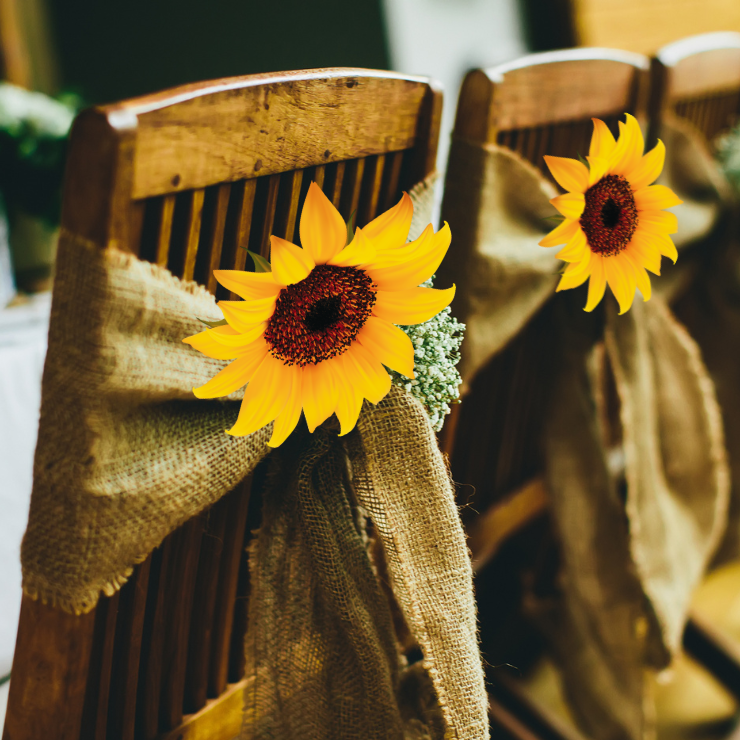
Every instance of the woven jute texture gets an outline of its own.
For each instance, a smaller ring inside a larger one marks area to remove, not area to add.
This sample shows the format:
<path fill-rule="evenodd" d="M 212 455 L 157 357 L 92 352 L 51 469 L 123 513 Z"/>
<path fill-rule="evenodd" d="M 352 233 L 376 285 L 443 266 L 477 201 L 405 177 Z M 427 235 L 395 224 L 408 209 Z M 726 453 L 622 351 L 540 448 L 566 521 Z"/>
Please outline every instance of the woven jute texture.
<path fill-rule="evenodd" d="M 471 570 L 447 472 L 426 415 L 417 401 L 395 387 L 377 407 L 366 404 L 357 429 L 343 441 L 325 429 L 297 434 L 272 456 L 264 498 L 263 521 L 251 551 L 250 624 L 246 640 L 247 672 L 256 678 L 247 691 L 243 738 L 478 738 L 487 737 L 486 702 L 470 594 Z M 388 603 L 373 571 L 357 515 L 357 503 L 369 516 L 383 543 L 391 586 L 424 656 L 424 664 L 436 692 L 438 708 L 428 702 L 428 679 L 401 665 Z"/>
<path fill-rule="evenodd" d="M 445 262 L 437 283 L 442 288 L 455 281 L 460 298 L 452 309 L 467 326 L 461 370 L 466 383 L 541 310 L 549 311 L 557 348 L 548 377 L 550 398 L 542 431 L 546 482 L 563 553 L 561 595 L 556 604 L 531 602 L 533 615 L 547 635 L 563 672 L 566 692 L 585 731 L 594 738 L 642 738 L 651 735 L 650 679 L 645 670 L 664 667 L 678 648 L 691 596 L 710 559 L 726 522 L 729 480 L 720 414 L 712 385 L 696 345 L 657 295 L 645 305 L 638 296 L 629 314 L 618 316 L 611 295 L 593 315 L 582 312 L 585 295 L 570 291 L 549 302 L 562 267 L 553 250 L 536 245 L 551 228 L 553 187 L 535 168 L 507 149 L 453 140 L 443 209 L 456 237 L 454 254 Z M 706 178 L 706 169 L 678 178 L 679 164 L 668 164 L 671 183 L 679 183 L 687 222 L 676 240 L 682 252 L 711 231 L 721 209 L 721 195 Z M 604 391 L 606 374 L 615 378 L 620 411 L 617 438 L 606 439 Z M 683 157 L 692 142 L 681 132 L 672 137 Z M 626 479 L 626 504 L 616 491 L 622 474 Z M 623 464 L 614 465 L 614 448 Z"/>
<path fill-rule="evenodd" d="M 252 551 L 252 620 L 245 644 L 254 676 L 244 715 L 252 737 L 287 738 L 445 737 L 478 739 L 488 737 L 485 687 L 477 642 L 470 562 L 447 471 L 423 408 L 405 392 L 394 388 L 382 405 L 366 405 L 357 430 L 345 441 L 328 425 L 310 436 L 304 428 L 272 456 L 261 527 Z M 77 614 L 94 608 L 101 593 L 112 594 L 165 536 L 234 488 L 268 452 L 271 425 L 244 439 L 225 434 L 238 415 L 238 392 L 225 401 L 200 401 L 191 392 L 225 366 L 183 345 L 182 339 L 203 329 L 197 318 L 220 319 L 214 298 L 198 285 L 181 281 L 162 268 L 114 250 L 104 250 L 63 231 L 59 249 L 29 523 L 21 551 L 25 593 Z M 423 665 L 405 667 L 397 646 L 389 603 L 368 554 L 360 509 L 369 512 L 385 551 L 388 574 L 406 619 L 423 651 Z M 419 210 L 432 199 L 430 182 L 411 192 Z"/>

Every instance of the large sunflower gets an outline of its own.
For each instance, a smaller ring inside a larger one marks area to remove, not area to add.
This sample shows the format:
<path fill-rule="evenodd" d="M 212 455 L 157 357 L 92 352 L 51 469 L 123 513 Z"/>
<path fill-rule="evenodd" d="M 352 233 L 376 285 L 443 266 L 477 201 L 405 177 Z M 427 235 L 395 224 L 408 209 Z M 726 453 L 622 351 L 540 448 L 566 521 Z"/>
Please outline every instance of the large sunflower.
<path fill-rule="evenodd" d="M 414 375 L 414 348 L 409 338 L 396 324 L 411 325 L 427 321 L 450 303 L 456 289 L 438 290 L 418 286 L 433 275 L 447 252 L 451 237 L 447 224 L 435 234 L 430 224 L 418 239 L 406 244 L 413 211 L 412 201 L 406 193 L 397 205 L 355 233 L 347 246 L 347 228 L 340 214 L 315 183 L 311 184 L 299 223 L 302 248 L 280 238 L 271 236 L 271 272 L 214 271 L 217 281 L 244 300 L 218 302 L 227 323 L 182 340 L 208 356 L 233 361 L 206 384 L 193 390 L 197 398 L 219 398 L 247 385 L 237 422 L 228 433 L 239 437 L 251 433 L 275 420 L 270 446 L 279 446 L 295 428 L 303 411 L 310 432 L 336 412 L 343 436 L 355 426 L 364 399 L 377 404 L 388 392 L 392 381 L 384 365 L 412 379 Z"/>
<path fill-rule="evenodd" d="M 562 157 L 544 156 L 555 180 L 568 192 L 550 201 L 564 217 L 563 221 L 539 243 L 544 247 L 566 245 L 556 256 L 569 263 L 557 287 L 558 291 L 577 287 L 590 278 L 586 311 L 591 311 L 602 300 L 607 282 L 618 301 L 621 314 L 630 308 L 637 287 L 646 301 L 651 297 L 651 285 L 646 269 L 659 276 L 661 255 L 676 261 L 677 251 L 669 235 L 677 231 L 677 219 L 673 213 L 662 211 L 683 202 L 668 188 L 661 185 L 650 185 L 662 171 L 666 149 L 661 141 L 645 155 L 643 136 L 635 118 L 627 113 L 625 123 L 619 122 L 620 134 L 617 142 L 603 121 L 595 119 L 587 166 L 579 161 Z"/>

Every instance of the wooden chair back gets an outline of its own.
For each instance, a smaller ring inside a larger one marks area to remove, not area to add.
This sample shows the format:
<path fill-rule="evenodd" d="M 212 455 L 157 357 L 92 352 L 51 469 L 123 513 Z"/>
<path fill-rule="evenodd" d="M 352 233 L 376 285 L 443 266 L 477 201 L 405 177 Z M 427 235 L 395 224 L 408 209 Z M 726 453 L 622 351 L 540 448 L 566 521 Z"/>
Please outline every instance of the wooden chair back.
<path fill-rule="evenodd" d="M 226 296 L 211 276 L 214 268 L 244 269 L 248 248 L 268 257 L 270 234 L 298 241 L 297 222 L 310 181 L 317 181 L 346 218 L 355 210 L 360 226 L 397 201 L 402 193 L 434 169 L 442 100 L 440 91 L 427 79 L 359 69 L 325 69 L 243 77 L 196 84 L 83 112 L 74 124 L 64 190 L 63 227 L 103 246 L 127 250 Z M 62 740 L 196 740 L 231 740 L 240 730 L 244 679 L 243 646 L 248 590 L 245 545 L 258 518 L 250 491 L 260 489 L 261 470 L 208 510 L 176 530 L 141 564 L 118 594 L 101 600 L 93 613 L 76 617 L 24 597 L 3 740 L 53 737 Z"/>
<path fill-rule="evenodd" d="M 649 60 L 640 55 L 606 49 L 574 49 L 531 55 L 493 68 L 473 70 L 466 76 L 461 89 L 453 136 L 481 144 L 496 144 L 516 152 L 549 176 L 543 154 L 570 157 L 587 154 L 595 116 L 605 120 L 617 133 L 617 122 L 627 111 L 646 121 Z M 472 503 L 478 525 L 471 527 L 471 541 L 475 552 L 494 554 L 496 542 L 502 541 L 529 508 L 499 509 L 502 498 L 540 472 L 539 454 L 530 441 L 536 437 L 543 386 L 536 374 L 547 356 L 547 342 L 542 340 L 538 318 L 534 323 L 497 356 L 474 383 L 470 393 L 456 409 L 456 418 L 444 432 L 443 445 L 450 455 L 454 480 L 470 485 L 475 492 Z M 540 506 L 542 499 L 536 488 L 528 488 L 532 506 Z M 487 521 L 486 534 L 478 534 L 476 527 Z M 447 218 L 443 201 L 442 216 Z M 455 224 L 449 223 L 454 234 Z"/>
<path fill-rule="evenodd" d="M 528 326 L 483 368 L 442 432 L 442 447 L 448 452 L 474 563 L 482 645 L 487 664 L 503 666 L 501 670 L 490 669 L 490 717 L 496 731 L 517 740 L 539 738 L 576 740 L 580 734 L 531 698 L 506 669 L 509 663 L 523 670 L 542 650 L 542 640 L 522 617 L 522 602 L 530 593 L 547 596 L 558 567 L 557 551 L 548 514 L 548 495 L 542 479 L 543 459 L 538 442 L 550 376 L 558 348 L 553 342 L 552 315 L 547 304 L 531 321 Z M 592 131 L 591 117 L 602 118 L 616 134 L 616 122 L 626 111 L 635 115 L 644 127 L 650 102 L 649 59 L 636 54 L 600 49 L 577 49 L 532 55 L 494 68 L 469 72 L 462 86 L 453 135 L 480 144 L 495 144 L 515 151 L 547 175 L 543 154 L 570 157 L 587 154 Z M 730 648 L 710 625 L 692 619 L 684 637 L 686 649 L 734 694 L 740 698 L 740 651 Z M 442 203 L 442 216 L 456 230 Z M 719 77 L 727 80 L 727 69 Z"/>
<path fill-rule="evenodd" d="M 522 603 L 535 578 L 558 567 L 547 511 L 548 497 L 541 479 L 543 461 L 539 443 L 548 384 L 557 350 L 550 329 L 551 313 L 546 306 L 473 380 L 469 391 L 442 433 L 442 445 L 450 456 L 452 477 L 456 481 L 474 563 L 484 657 L 489 665 L 514 664 L 523 669 L 541 650 L 541 640 L 522 617 Z M 645 123 L 648 97 L 649 60 L 641 55 L 602 49 L 575 49 L 531 55 L 494 68 L 469 72 L 462 85 L 453 136 L 482 145 L 497 145 L 513 150 L 549 176 L 543 154 L 571 157 L 587 154 L 593 127 L 591 117 L 603 118 L 616 132 L 618 120 L 628 111 Z M 491 672 L 491 718 L 497 730 L 521 740 L 528 737 L 575 737 L 577 733 L 542 715 L 542 707 L 525 706 L 512 695 L 507 677 Z M 442 214 L 455 234 L 455 224 L 443 201 Z"/>
<path fill-rule="evenodd" d="M 656 137 L 662 117 L 669 112 L 691 123 L 710 143 L 718 136 L 736 125 L 740 116 L 740 33 L 725 32 L 705 34 L 689 37 L 668 45 L 659 50 L 652 61 L 651 108 L 651 117 Z"/>

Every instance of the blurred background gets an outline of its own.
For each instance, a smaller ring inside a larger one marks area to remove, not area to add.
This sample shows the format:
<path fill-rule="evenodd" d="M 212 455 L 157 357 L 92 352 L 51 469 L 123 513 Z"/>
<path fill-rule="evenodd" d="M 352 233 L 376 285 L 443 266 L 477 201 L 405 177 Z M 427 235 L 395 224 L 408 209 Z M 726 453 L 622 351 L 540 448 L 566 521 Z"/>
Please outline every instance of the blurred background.
<path fill-rule="evenodd" d="M 13 650 L 21 590 L 18 554 L 28 508 L 53 264 L 67 133 L 77 110 L 84 106 L 110 102 L 196 81 L 261 72 L 332 66 L 357 66 L 430 76 L 441 82 L 446 94 L 437 166 L 444 172 L 459 86 L 467 69 L 489 67 L 530 52 L 578 46 L 606 46 L 650 55 L 665 44 L 690 35 L 714 31 L 740 31 L 740 0 L 353 0 L 273 0 L 265 3 L 231 0 L 0 0 L 0 167 L 0 559 L 0 728 Z M 724 721 L 734 712 L 733 702 L 706 678 L 695 672 L 665 699 L 673 702 L 675 722 L 701 719 L 704 724 Z M 543 664 L 532 676 L 532 686 L 559 712 L 567 716 L 552 669 Z M 709 584 L 707 593 L 727 612 L 740 613 L 740 602 Z"/>

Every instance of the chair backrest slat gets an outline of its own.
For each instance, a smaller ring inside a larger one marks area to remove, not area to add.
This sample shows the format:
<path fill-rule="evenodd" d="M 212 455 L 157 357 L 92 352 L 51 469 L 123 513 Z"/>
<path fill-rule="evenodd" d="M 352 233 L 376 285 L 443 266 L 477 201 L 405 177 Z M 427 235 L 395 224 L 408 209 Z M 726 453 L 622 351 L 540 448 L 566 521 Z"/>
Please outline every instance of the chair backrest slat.
<path fill-rule="evenodd" d="M 659 50 L 652 62 L 652 79 L 651 112 L 654 134 L 658 135 L 661 121 L 665 114 L 671 113 L 689 122 L 711 143 L 715 137 L 736 125 L 740 116 L 740 33 L 722 32 L 690 37 L 668 45 Z"/>
<path fill-rule="evenodd" d="M 124 249 L 205 286 L 219 298 L 238 298 L 215 283 L 213 270 L 250 268 L 246 248 L 268 258 L 272 234 L 300 243 L 299 217 L 310 183 L 315 180 L 346 218 L 354 211 L 360 227 L 399 200 L 402 191 L 430 174 L 435 164 L 442 94 L 426 79 L 366 70 L 333 69 L 252 76 L 198 84 L 88 111 L 79 116 L 73 129 L 64 192 L 62 227 L 102 246 Z M 178 735 L 186 713 L 188 726 L 211 711 L 240 712 L 230 692 L 244 677 L 243 635 L 246 623 L 248 584 L 246 548 L 258 509 L 250 510 L 251 477 L 211 508 L 169 535 L 113 597 L 103 598 L 91 614 L 77 619 L 25 598 L 4 737 L 19 740 L 52 736 L 72 740 L 147 740 Z M 60 664 L 53 669 L 73 686 L 30 692 L 40 683 L 28 656 L 47 654 Z M 239 717 L 206 725 L 213 740 L 227 740 Z M 253 508 L 259 505 L 260 469 L 255 473 Z M 48 625 L 35 636 L 26 626 L 41 621 Z"/>

